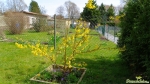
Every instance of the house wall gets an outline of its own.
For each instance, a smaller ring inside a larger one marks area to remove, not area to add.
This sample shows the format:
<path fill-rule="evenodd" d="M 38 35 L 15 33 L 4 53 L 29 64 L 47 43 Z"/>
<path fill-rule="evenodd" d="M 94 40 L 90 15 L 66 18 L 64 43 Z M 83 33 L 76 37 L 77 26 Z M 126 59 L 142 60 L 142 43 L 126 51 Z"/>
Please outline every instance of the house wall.
<path fill-rule="evenodd" d="M 52 26 L 53 28 L 54 24 L 54 20 L 50 20 L 49 18 L 48 22 L 48 26 Z"/>
<path fill-rule="evenodd" d="M 62 20 L 56 19 L 56 28 L 64 29 L 65 28 L 70 28 L 71 21 L 69 20 Z M 54 20 L 48 20 L 48 26 L 50 26 L 54 27 Z"/>
<path fill-rule="evenodd" d="M 66 28 L 70 28 L 71 21 L 69 20 L 67 20 L 66 23 Z"/>
<path fill-rule="evenodd" d="M 32 25 L 33 23 L 34 22 L 38 19 L 36 18 L 40 18 L 38 17 L 40 16 L 41 19 L 42 17 L 42 22 L 45 24 L 42 24 L 43 26 L 47 25 L 47 20 L 48 16 L 44 15 L 39 15 L 38 14 L 29 12 L 30 13 L 26 12 L 11 12 L 12 13 L 6 13 L 5 16 L 0 15 L 0 28 L 6 28 L 4 29 L 8 28 L 8 24 L 6 24 L 6 20 L 9 21 L 9 19 L 6 19 L 7 17 L 15 20 L 12 21 L 17 21 L 19 18 L 22 18 L 22 13 L 23 13 L 23 18 L 25 22 L 25 26 L 23 27 L 26 29 L 31 28 L 34 26 Z M 20 14 L 21 14 L 21 16 L 17 16 Z M 43 22 L 46 21 L 46 24 Z M 15 19 L 16 17 L 16 20 Z"/>
<path fill-rule="evenodd" d="M 25 28 L 27 29 L 28 28 L 32 28 L 34 26 L 32 25 L 35 20 L 36 20 L 36 16 L 27 14 L 25 14 L 26 16 L 27 21 L 26 24 Z"/>
<path fill-rule="evenodd" d="M 34 24 L 37 20 L 38 22 L 38 20 L 40 17 L 40 21 L 41 19 L 43 23 L 45 22 L 47 23 L 43 25 L 42 23 L 42 26 L 48 25 L 47 21 L 48 17 L 48 16 L 43 15 L 39 15 L 30 13 L 24 13 L 27 19 L 26 25 L 27 23 L 26 28 L 32 28 L 33 26 L 33 22 Z"/>

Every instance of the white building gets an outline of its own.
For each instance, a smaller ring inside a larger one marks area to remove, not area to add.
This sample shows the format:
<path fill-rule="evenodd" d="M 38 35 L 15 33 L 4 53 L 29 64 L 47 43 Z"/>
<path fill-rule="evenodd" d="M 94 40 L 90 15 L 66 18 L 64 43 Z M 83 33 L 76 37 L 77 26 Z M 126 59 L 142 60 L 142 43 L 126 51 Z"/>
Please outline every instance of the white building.
<path fill-rule="evenodd" d="M 47 22 L 47 20 L 51 17 L 48 15 L 40 14 L 32 12 L 30 12 L 22 11 L 23 14 L 25 14 L 25 16 L 27 19 L 27 23 L 25 24 L 27 24 L 26 28 L 32 28 L 33 27 L 33 23 L 35 23 L 38 19 L 39 21 L 39 18 L 43 20 L 45 20 L 46 24 Z"/>

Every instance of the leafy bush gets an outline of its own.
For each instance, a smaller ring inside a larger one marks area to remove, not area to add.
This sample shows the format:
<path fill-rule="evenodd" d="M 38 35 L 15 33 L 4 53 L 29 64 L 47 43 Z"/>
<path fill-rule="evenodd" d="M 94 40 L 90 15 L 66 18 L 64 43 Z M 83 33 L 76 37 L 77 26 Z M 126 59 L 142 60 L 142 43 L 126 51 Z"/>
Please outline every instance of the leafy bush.
<path fill-rule="evenodd" d="M 48 43 L 50 45 L 54 45 L 54 42 L 55 38 L 57 43 L 59 41 L 61 37 L 60 36 L 56 36 L 56 38 L 53 36 L 52 36 Z"/>
<path fill-rule="evenodd" d="M 51 29 L 50 25 L 49 27 L 48 25 L 45 18 L 42 17 L 38 18 L 35 20 L 37 21 L 32 24 L 33 26 L 33 28 L 36 32 L 47 31 Z"/>
<path fill-rule="evenodd" d="M 41 30 L 41 26 L 39 22 L 35 22 L 34 24 L 33 22 L 33 28 L 36 32 L 40 32 Z"/>
<path fill-rule="evenodd" d="M 126 60 L 127 63 L 131 66 L 132 66 L 134 71 L 139 72 L 143 72 L 147 71 L 148 73 L 148 66 L 150 66 L 150 51 L 149 53 L 150 47 L 150 27 L 150 21 L 149 19 L 150 15 L 150 11 L 148 11 L 150 8 L 150 4 L 149 6 L 150 0 L 129 0 L 127 4 L 124 9 L 124 17 L 121 18 L 121 24 L 120 24 L 122 29 L 121 30 L 121 34 L 119 38 L 118 46 L 124 50 L 121 52 L 122 56 L 121 54 L 122 59 Z"/>

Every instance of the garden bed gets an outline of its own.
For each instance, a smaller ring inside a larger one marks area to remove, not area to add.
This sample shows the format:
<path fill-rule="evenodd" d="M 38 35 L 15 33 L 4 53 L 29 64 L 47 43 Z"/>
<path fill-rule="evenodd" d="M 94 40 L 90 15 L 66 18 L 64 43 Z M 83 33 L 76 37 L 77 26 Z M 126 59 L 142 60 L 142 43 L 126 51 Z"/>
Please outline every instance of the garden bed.
<path fill-rule="evenodd" d="M 72 83 L 79 84 L 81 81 L 86 71 L 87 70 L 83 68 L 79 68 L 73 67 L 72 68 L 66 67 L 66 71 L 64 73 L 64 66 L 56 65 L 52 65 L 50 66 L 41 72 L 36 75 L 30 79 L 32 81 L 44 83 L 51 83 L 60 84 L 58 83 L 64 84 L 68 84 Z"/>

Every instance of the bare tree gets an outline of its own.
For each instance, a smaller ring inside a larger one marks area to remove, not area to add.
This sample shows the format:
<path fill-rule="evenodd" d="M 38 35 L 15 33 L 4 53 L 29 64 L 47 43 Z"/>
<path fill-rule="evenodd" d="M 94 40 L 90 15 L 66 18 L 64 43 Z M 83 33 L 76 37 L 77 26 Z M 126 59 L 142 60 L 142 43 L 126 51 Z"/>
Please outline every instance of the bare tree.
<path fill-rule="evenodd" d="M 41 14 L 46 14 L 47 10 L 44 8 L 46 7 L 40 6 L 40 10 Z"/>
<path fill-rule="evenodd" d="M 121 10 L 122 12 L 123 8 L 120 4 L 119 6 L 113 8 L 115 8 L 115 14 L 118 15 Z"/>
<path fill-rule="evenodd" d="M 120 6 L 122 7 L 130 0 L 120 0 Z"/>
<path fill-rule="evenodd" d="M 8 12 L 9 11 L 19 12 L 26 9 L 27 7 L 27 6 L 24 1 L 25 0 L 7 0 L 6 4 Z"/>
<path fill-rule="evenodd" d="M 0 1 L 0 13 L 4 13 L 5 9 L 5 7 L 4 3 Z"/>
<path fill-rule="evenodd" d="M 58 15 L 62 15 L 63 17 L 65 10 L 63 6 L 59 6 L 56 10 L 56 14 Z"/>
<path fill-rule="evenodd" d="M 73 19 L 75 17 L 79 17 L 80 15 L 79 7 L 76 7 L 78 6 L 74 3 L 70 1 L 66 1 L 64 5 L 65 5 L 66 10 L 68 18 Z"/>
<path fill-rule="evenodd" d="M 64 18 L 64 14 L 65 10 L 63 6 L 59 6 L 56 10 L 56 18 L 59 19 L 63 19 Z"/>

